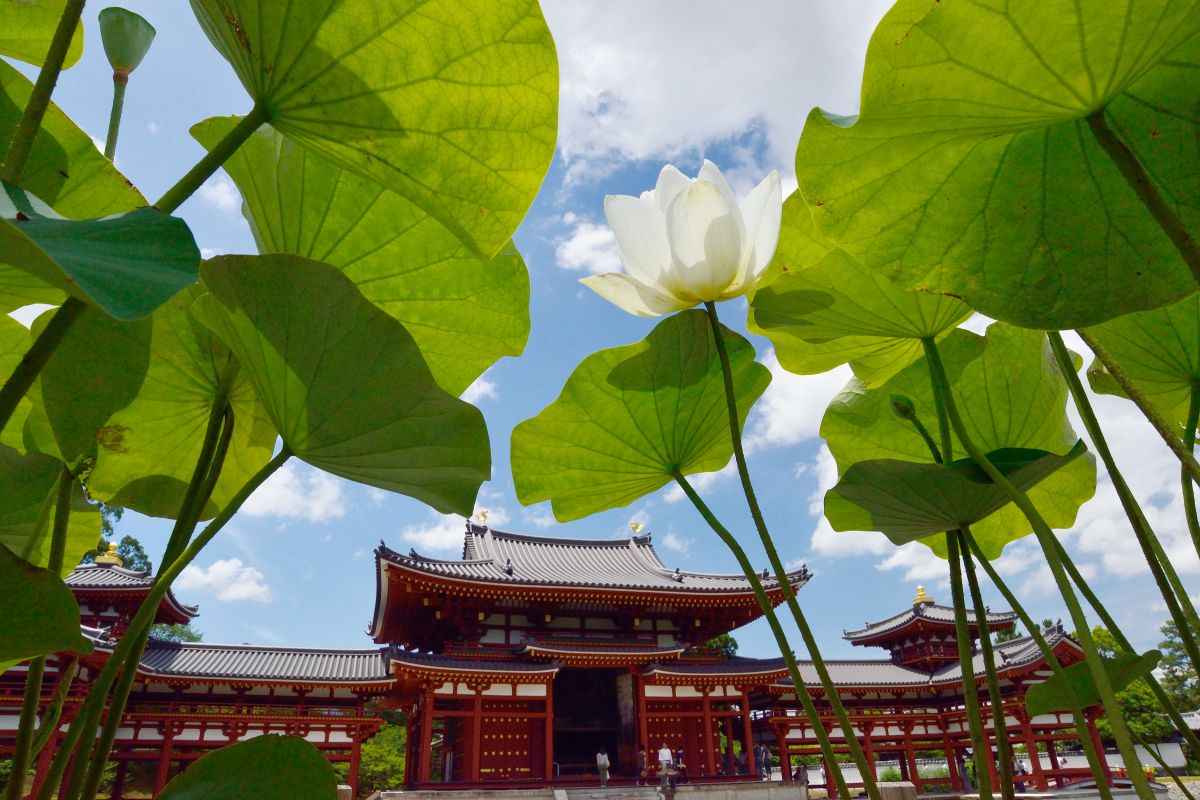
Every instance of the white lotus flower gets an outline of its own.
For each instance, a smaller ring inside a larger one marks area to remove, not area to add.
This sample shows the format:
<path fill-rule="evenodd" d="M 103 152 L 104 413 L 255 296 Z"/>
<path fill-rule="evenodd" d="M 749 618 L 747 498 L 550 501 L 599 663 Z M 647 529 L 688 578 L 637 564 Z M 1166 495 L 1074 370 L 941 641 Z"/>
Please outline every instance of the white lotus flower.
<path fill-rule="evenodd" d="M 774 255 L 780 229 L 782 206 L 781 183 L 774 170 L 739 205 L 720 169 L 706 159 L 696 179 L 689 179 L 671 164 L 662 169 L 655 188 L 637 197 L 618 195 L 605 197 L 605 212 L 609 225 L 615 234 L 626 273 L 611 273 L 586 277 L 580 281 L 606 299 L 634 315 L 651 318 L 691 307 L 702 302 L 724 300 L 743 294 L 756 283 Z"/>

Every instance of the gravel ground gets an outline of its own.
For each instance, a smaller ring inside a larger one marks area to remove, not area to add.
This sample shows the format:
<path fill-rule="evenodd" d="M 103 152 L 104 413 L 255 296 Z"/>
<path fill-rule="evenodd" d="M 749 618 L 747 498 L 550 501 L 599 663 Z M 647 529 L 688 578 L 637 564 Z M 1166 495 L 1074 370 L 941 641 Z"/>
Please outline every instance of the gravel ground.
<path fill-rule="evenodd" d="M 1188 800 L 1175 782 L 1169 779 L 1160 779 L 1167 787 L 1169 791 L 1169 796 L 1170 800 Z M 1193 794 L 1200 790 L 1200 782 L 1189 782 L 1188 787 Z"/>

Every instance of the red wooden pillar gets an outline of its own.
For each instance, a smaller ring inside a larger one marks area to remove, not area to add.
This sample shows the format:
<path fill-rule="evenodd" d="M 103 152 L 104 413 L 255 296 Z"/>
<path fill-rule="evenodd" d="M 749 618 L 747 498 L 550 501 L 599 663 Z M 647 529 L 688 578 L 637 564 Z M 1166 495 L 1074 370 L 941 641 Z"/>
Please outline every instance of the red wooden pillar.
<path fill-rule="evenodd" d="M 1015 712 L 1020 723 L 1022 735 L 1029 756 L 1031 773 L 1035 787 L 1040 791 L 1048 790 L 1048 784 L 1041 761 L 1037 742 L 1030 719 L 1024 708 L 1018 708 Z"/>
<path fill-rule="evenodd" d="M 966 790 L 958 770 L 958 763 L 957 750 L 952 743 L 948 733 L 943 733 L 943 744 L 952 790 L 962 792 Z"/>
<path fill-rule="evenodd" d="M 655 761 L 656 748 L 652 748 L 648 733 L 648 713 L 646 693 L 646 684 L 644 679 L 635 676 L 634 686 L 637 694 L 637 711 L 638 745 L 645 748 L 647 765 L 647 775 L 650 771 L 648 766 Z"/>
<path fill-rule="evenodd" d="M 478 684 L 472 687 L 473 693 L 470 757 L 469 780 L 476 782 L 481 779 L 481 746 L 483 721 L 482 710 L 482 695 L 483 687 Z"/>
<path fill-rule="evenodd" d="M 357 797 L 360 771 L 361 745 L 363 736 L 361 728 L 357 728 L 352 734 L 351 754 L 347 779 L 352 791 L 352 796 Z"/>
<path fill-rule="evenodd" d="M 173 747 L 173 740 L 176 733 L 174 722 L 167 722 L 164 726 L 164 738 L 156 772 L 153 795 L 158 796 L 168 781 Z"/>
<path fill-rule="evenodd" d="M 872 733 L 875 726 L 874 722 L 867 720 L 863 720 L 858 724 L 860 725 L 862 746 L 864 758 L 873 777 L 875 771 L 875 761 L 874 744 Z M 861 776 L 865 784 L 866 780 L 866 776 Z"/>
<path fill-rule="evenodd" d="M 714 755 L 716 740 L 711 712 L 712 697 L 713 687 L 707 687 L 702 690 L 704 694 L 702 710 L 703 714 L 702 723 L 703 727 L 702 744 L 704 753 L 703 757 L 701 774 L 709 776 L 716 774 L 716 759 Z"/>
<path fill-rule="evenodd" d="M 418 743 L 419 751 L 419 762 L 416 779 L 418 783 L 428 782 L 430 778 L 432 751 L 433 717 L 434 705 L 434 691 L 432 685 L 427 685 L 424 690 L 421 706 L 421 731 Z"/>
<path fill-rule="evenodd" d="M 546 682 L 545 707 L 545 724 L 544 729 L 545 745 L 544 749 L 545 757 L 545 781 L 552 781 L 555 777 L 553 768 L 554 758 L 553 745 L 554 741 L 553 730 L 553 679 Z"/>
<path fill-rule="evenodd" d="M 1046 744 L 1048 757 L 1050 764 L 1052 770 L 1056 772 L 1060 767 L 1057 756 L 1056 749 L 1056 739 L 1052 737 Z M 1057 787 L 1061 788 L 1065 782 L 1061 776 L 1055 775 L 1055 783 Z"/>
<path fill-rule="evenodd" d="M 746 758 L 748 776 L 759 776 L 757 760 L 754 756 L 754 747 L 752 729 L 751 712 L 748 691 L 742 691 L 741 704 L 743 728 L 743 752 Z"/>
<path fill-rule="evenodd" d="M 779 747 L 780 767 L 781 769 L 783 782 L 791 784 L 792 778 L 790 742 L 787 736 L 787 730 L 785 726 L 781 725 L 774 726 Z"/>
<path fill-rule="evenodd" d="M 1105 753 L 1103 744 L 1099 736 L 1095 722 L 1096 718 L 1096 714 L 1092 713 L 1086 716 L 1088 733 L 1096 749 L 1102 768 L 1105 778 L 1111 785 L 1112 774 Z M 1140 769 L 1140 765 L 1133 765 L 1130 769 Z"/>
<path fill-rule="evenodd" d="M 912 741 L 911 734 L 913 723 L 909 722 L 904 724 L 904 735 L 903 739 L 904 757 L 908 766 L 908 780 L 913 783 L 918 793 L 921 791 L 921 781 L 919 773 L 919 769 L 916 761 L 915 749 Z"/>

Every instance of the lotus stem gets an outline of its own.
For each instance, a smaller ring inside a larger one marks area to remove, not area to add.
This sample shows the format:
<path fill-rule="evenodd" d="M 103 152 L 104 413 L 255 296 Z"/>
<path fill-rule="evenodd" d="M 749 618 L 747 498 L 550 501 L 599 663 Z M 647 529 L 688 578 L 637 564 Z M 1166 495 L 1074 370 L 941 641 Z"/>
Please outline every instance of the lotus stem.
<path fill-rule="evenodd" d="M 1166 202 L 1133 152 L 1116 134 L 1108 124 L 1104 109 L 1100 108 L 1086 117 L 1089 127 L 1096 141 L 1115 164 L 1125 180 L 1175 247 L 1200 286 L 1200 247 L 1182 221 Z"/>
<path fill-rule="evenodd" d="M 33 743 L 29 757 L 31 761 L 36 759 L 45 745 L 49 742 L 58 728 L 62 710 L 71 687 L 78 671 L 78 658 L 74 658 L 69 662 L 68 666 L 60 671 L 60 677 L 46 711 L 42 716 L 42 720 Z"/>
<path fill-rule="evenodd" d="M 158 209 L 166 213 L 172 213 L 200 187 L 262 124 L 269 120 L 265 104 L 256 103 L 250 112 L 243 118 L 187 173 L 153 205 Z"/>
<path fill-rule="evenodd" d="M 5 791 L 4 800 L 19 800 L 24 794 L 24 783 L 32 749 L 46 662 L 45 655 L 30 660 L 28 667 L 18 730 L 12 760 L 10 779 Z M 71 494 L 74 486 L 74 476 L 65 464 L 60 469 L 55 498 L 51 545 L 47 567 L 56 576 L 61 573 L 70 509 Z"/>
<path fill-rule="evenodd" d="M 1200 464 L 1184 445 L 1182 440 L 1169 423 L 1134 383 L 1125 371 L 1107 349 L 1086 329 L 1077 329 L 1076 332 L 1092 351 L 1130 400 L 1132 400 L 1167 445 L 1178 457 L 1184 469 L 1193 480 L 1200 482 Z"/>
<path fill-rule="evenodd" d="M 753 590 L 760 609 L 768 623 L 789 673 L 797 695 L 812 726 L 822 753 L 834 777 L 839 797 L 845 799 L 852 797 L 840 768 L 824 725 L 808 691 L 777 615 L 756 571 L 737 539 L 721 523 L 704 502 L 682 473 L 677 470 L 673 473 L 674 479 L 705 520 L 734 556 Z"/>
<path fill-rule="evenodd" d="M 1057 541 L 1050 527 L 1024 492 L 1016 488 L 979 448 L 970 436 L 957 410 L 948 379 L 935 342 L 929 338 L 921 340 L 934 373 L 937 390 L 943 397 L 952 428 L 973 460 L 1024 514 L 1034 531 L 1075 626 L 1092 676 L 1109 720 L 1123 760 L 1130 764 L 1138 763 L 1130 732 L 1097 649 L 1085 616 L 1058 554 Z M 1154 800 L 1148 781 L 1135 770 L 1130 774 L 1133 785 L 1141 800 Z"/>
<path fill-rule="evenodd" d="M 86 0 L 67 0 L 44 61 L 9 146 L 0 170 L 0 180 L 18 185 L 22 174 L 48 106 L 84 7 Z"/>
<path fill-rule="evenodd" d="M 862 777 L 865 789 L 870 800 L 881 800 L 874 773 L 866 758 L 826 665 L 819 651 L 819 647 L 787 577 L 787 572 L 767 527 L 753 488 L 743 447 L 731 367 L 723 332 L 714 302 L 706 301 L 705 307 L 721 365 L 725 393 L 731 440 L 742 486 L 756 529 L 772 570 L 782 590 L 785 601 L 793 617 L 835 717 L 842 731 L 852 758 Z"/>
<path fill-rule="evenodd" d="M 1180 637 L 1193 663 L 1200 664 L 1200 650 L 1192 632 L 1200 630 L 1200 618 L 1172 563 L 1163 550 L 1160 542 L 1117 465 L 1094 410 L 1071 360 L 1069 352 L 1060 334 L 1052 331 L 1047 334 L 1051 347 L 1078 411 L 1094 447 L 1101 457 L 1133 531 L 1170 613 L 1180 632 Z M 1182 478 L 1185 502 L 1194 485 L 1185 471 Z M 1193 391 L 1192 411 L 1198 408 L 1196 400 L 1200 393 Z M 1189 413 L 1193 439 L 1195 418 Z M 1190 512 L 1195 513 L 1194 501 Z"/>
<path fill-rule="evenodd" d="M 997 750 L 998 771 L 1001 793 L 1005 800 L 1013 800 L 1015 793 L 1013 774 L 1012 747 L 1009 739 L 1003 697 L 998 683 L 993 646 L 987 624 L 987 609 L 983 599 L 973 561 L 965 540 L 970 529 L 964 529 L 957 533 L 959 552 L 971 597 L 980 637 L 980 647 L 983 658 Z"/>
<path fill-rule="evenodd" d="M 946 533 L 946 541 L 959 661 L 962 669 L 963 701 L 968 720 L 978 787 L 981 800 L 990 800 L 993 796 L 990 768 L 992 757 L 979 709 L 979 695 L 973 667 L 973 653 L 966 611 L 959 548 L 959 531 Z M 977 619 L 980 635 L 985 635 L 982 620 Z"/>
<path fill-rule="evenodd" d="M 1065 549 L 1059 544 L 1059 554 L 1067 571 L 1103 624 L 1123 650 L 1133 655 L 1137 652 L 1133 647 L 1105 606 L 1087 583 Z M 1155 676 L 1151 673 L 1144 678 L 1162 708 L 1193 751 L 1200 752 L 1200 741 L 1187 724 Z"/>
<path fill-rule="evenodd" d="M 1181 480 L 1186 520 L 1195 550 L 1200 556 L 1200 518 L 1198 518 L 1195 490 L 1195 485 L 1186 469 L 1182 469 Z M 1189 453 L 1194 453 L 1198 419 L 1200 419 L 1200 387 L 1193 381 L 1190 394 L 1188 415 L 1184 435 L 1184 446 Z M 1200 659 L 1193 657 L 1193 663 L 1200 664 Z M 1198 622 L 1195 630 L 1200 630 L 1200 622 Z"/>
<path fill-rule="evenodd" d="M 123 103 L 128 81 L 128 76 L 114 73 L 113 78 L 114 89 L 108 130 L 106 140 L 104 154 L 110 160 L 115 160 L 115 155 L 120 125 L 123 109 Z"/>
<path fill-rule="evenodd" d="M 969 531 L 963 533 L 968 547 L 985 572 L 1026 628 L 1054 675 L 1065 681 L 1064 669 L 1035 622 L 987 558 Z M 1102 800 L 1112 800 L 1111 791 L 1106 780 L 1103 763 L 1091 736 L 1080 734 L 1080 740 Z M 1072 716 L 1077 731 L 1086 731 L 1088 727 L 1082 708 L 1072 695 Z"/>
<path fill-rule="evenodd" d="M 87 307 L 85 303 L 73 297 L 68 297 L 54 313 L 50 321 L 37 338 L 0 389 L 0 431 L 7 425 L 19 402 L 25 395 L 49 360 L 67 332 Z"/>
<path fill-rule="evenodd" d="M 211 496 L 228 451 L 234 427 L 233 413 L 227 401 L 231 380 L 223 379 L 218 385 L 201 451 L 163 558 L 163 564 L 172 563 L 187 544 L 198 520 Z M 80 797 L 90 800 L 95 797 L 136 676 L 136 666 L 144 649 L 150 630 L 148 626 L 141 635 L 141 640 L 134 648 L 115 688 L 98 742 L 92 756 Z M 77 800 L 69 795 L 65 800 Z"/>
<path fill-rule="evenodd" d="M 1179 777 L 1174 770 L 1169 767 L 1155 747 L 1149 743 L 1139 734 L 1135 734 L 1137 741 L 1143 748 L 1174 782 L 1188 800 L 1197 800 Z"/>
<path fill-rule="evenodd" d="M 38 792 L 36 800 L 51 800 L 70 760 L 75 752 L 86 727 L 94 733 L 96 720 L 121 667 L 128 661 L 136 668 L 130 657 L 142 631 L 151 625 L 160 603 L 171 583 L 229 521 L 253 492 L 291 457 L 292 452 L 285 446 L 245 484 L 229 502 L 171 564 L 164 567 L 128 626 L 126 636 L 117 644 L 108 660 L 97 675 L 75 721 L 69 728 L 51 765 L 50 772 Z"/>

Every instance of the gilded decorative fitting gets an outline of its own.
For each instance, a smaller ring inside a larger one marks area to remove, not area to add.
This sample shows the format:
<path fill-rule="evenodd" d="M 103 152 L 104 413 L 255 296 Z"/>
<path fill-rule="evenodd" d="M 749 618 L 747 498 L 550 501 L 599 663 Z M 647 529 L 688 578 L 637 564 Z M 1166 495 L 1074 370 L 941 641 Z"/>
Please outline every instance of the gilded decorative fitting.
<path fill-rule="evenodd" d="M 123 560 L 117 553 L 117 549 L 118 545 L 114 542 L 109 542 L 106 554 L 98 555 L 95 559 L 96 564 L 116 566 L 119 567 L 123 566 Z"/>
<path fill-rule="evenodd" d="M 931 604 L 935 602 L 933 598 L 929 597 L 925 592 L 923 585 L 918 585 L 917 590 L 917 594 L 913 601 L 913 605 L 926 604 Z"/>

